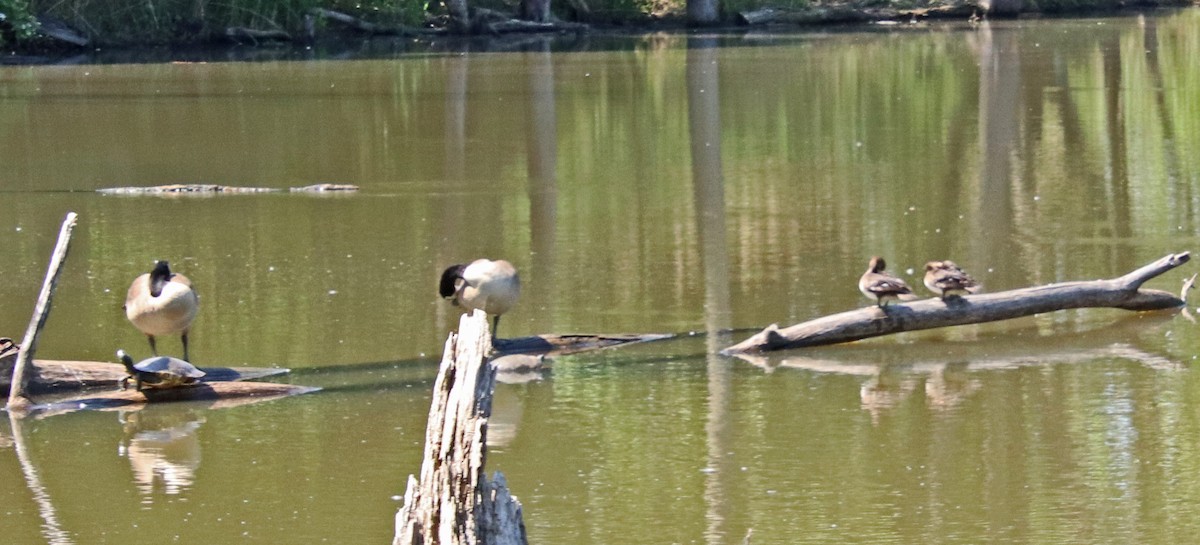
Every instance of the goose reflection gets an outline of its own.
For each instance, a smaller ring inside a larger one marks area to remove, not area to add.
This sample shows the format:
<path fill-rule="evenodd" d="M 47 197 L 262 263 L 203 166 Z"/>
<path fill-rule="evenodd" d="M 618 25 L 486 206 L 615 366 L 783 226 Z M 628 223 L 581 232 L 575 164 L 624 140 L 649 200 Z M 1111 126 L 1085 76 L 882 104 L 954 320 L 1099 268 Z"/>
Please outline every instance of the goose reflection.
<path fill-rule="evenodd" d="M 143 496 L 151 496 L 157 489 L 168 495 L 176 495 L 190 488 L 195 480 L 195 473 L 201 463 L 201 448 L 196 432 L 205 420 L 193 412 L 163 411 L 147 408 L 142 410 L 121 412 L 118 417 L 123 427 L 124 437 L 118 453 L 128 458 L 133 472 L 134 482 Z"/>
<path fill-rule="evenodd" d="M 510 387 L 496 388 L 493 398 L 491 415 L 488 425 L 488 438 L 489 446 L 501 449 L 511 446 L 515 440 L 524 414 L 526 385 L 541 381 L 548 370 L 545 365 L 550 362 L 544 355 L 510 354 L 494 358 L 490 363 L 496 367 L 496 382 L 512 385 Z"/>

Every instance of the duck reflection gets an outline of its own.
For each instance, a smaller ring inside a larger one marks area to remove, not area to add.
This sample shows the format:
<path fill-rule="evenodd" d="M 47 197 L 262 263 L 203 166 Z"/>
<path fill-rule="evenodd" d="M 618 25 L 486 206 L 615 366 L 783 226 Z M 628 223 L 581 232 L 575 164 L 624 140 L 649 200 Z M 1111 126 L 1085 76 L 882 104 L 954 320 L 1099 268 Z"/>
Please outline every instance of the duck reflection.
<path fill-rule="evenodd" d="M 980 382 L 970 374 L 973 369 L 1001 366 L 1008 367 L 1007 363 L 1000 364 L 960 362 L 896 363 L 868 363 L 849 360 L 815 358 L 795 356 L 770 357 L 738 354 L 738 358 L 762 368 L 768 373 L 780 368 L 802 369 L 818 373 L 848 375 L 865 377 L 859 388 L 860 404 L 871 416 L 873 422 L 878 423 L 878 419 L 888 411 L 898 406 L 917 391 L 924 391 L 924 404 L 933 411 L 951 410 L 961 404 L 980 388 Z"/>
<path fill-rule="evenodd" d="M 169 495 L 176 495 L 190 488 L 195 480 L 195 473 L 201 463 L 201 452 L 199 440 L 196 432 L 205 420 L 194 411 L 148 407 L 140 410 L 122 411 L 118 417 L 124 432 L 119 454 L 128 459 L 133 471 L 134 482 L 143 495 L 150 496 L 157 490 Z"/>
<path fill-rule="evenodd" d="M 897 406 L 915 391 L 918 383 L 914 377 L 899 370 L 897 365 L 885 365 L 878 368 L 878 372 L 860 386 L 860 400 L 862 407 L 872 416 L 872 421 L 876 423 L 884 412 Z"/>
<path fill-rule="evenodd" d="M 952 408 L 959 405 L 980 388 L 980 380 L 970 377 L 967 362 L 956 362 L 933 368 L 925 379 L 924 388 L 927 405 L 936 410 L 942 410 Z"/>

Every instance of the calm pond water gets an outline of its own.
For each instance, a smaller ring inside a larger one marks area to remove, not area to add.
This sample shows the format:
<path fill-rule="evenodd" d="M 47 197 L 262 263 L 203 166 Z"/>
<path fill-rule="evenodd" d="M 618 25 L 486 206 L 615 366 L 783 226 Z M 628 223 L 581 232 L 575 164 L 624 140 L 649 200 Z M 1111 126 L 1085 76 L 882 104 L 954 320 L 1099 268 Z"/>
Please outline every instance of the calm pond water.
<path fill-rule="evenodd" d="M 505 257 L 521 267 L 525 298 L 501 323 L 502 337 L 551 332 L 663 332 L 684 334 L 673 340 L 556 359 L 544 380 L 497 388 L 489 468 L 503 471 L 523 504 L 531 543 L 659 544 L 752 543 L 1181 543 L 1200 534 L 1200 387 L 1197 325 L 1179 312 L 1139 315 L 1107 310 L 1074 311 L 743 360 L 714 354 L 769 323 L 788 324 L 868 304 L 854 286 L 870 255 L 879 253 L 912 282 L 925 260 L 954 258 L 994 291 L 1042 283 L 1118 276 L 1168 253 L 1198 249 L 1200 217 L 1200 10 L 1142 17 L 994 22 L 973 31 L 962 23 L 876 30 L 730 36 L 659 35 L 520 51 L 429 54 L 349 61 L 0 67 L 0 334 L 18 337 L 25 328 L 60 221 L 68 210 L 81 214 L 72 251 L 38 355 L 44 358 L 109 360 L 119 346 L 143 356 L 148 348 L 120 311 L 129 280 L 163 258 L 195 281 L 203 300 L 191 347 L 196 363 L 290 367 L 289 382 L 324 387 L 320 393 L 238 408 L 157 405 L 138 412 L 80 412 L 0 425 L 0 528 L 9 543 L 388 543 L 406 476 L 418 470 L 429 391 L 442 343 L 459 314 L 435 295 L 436 276 L 445 265 L 482 256 Z M 359 194 L 155 198 L 100 195 L 95 188 L 193 182 L 282 188 L 324 182 L 358 184 Z M 1150 283 L 1173 292 L 1196 267 L 1191 263 Z M 20 437 L 39 486 L 32 491 L 13 444 Z M 177 353 L 178 339 L 163 339 L 159 347 Z"/>

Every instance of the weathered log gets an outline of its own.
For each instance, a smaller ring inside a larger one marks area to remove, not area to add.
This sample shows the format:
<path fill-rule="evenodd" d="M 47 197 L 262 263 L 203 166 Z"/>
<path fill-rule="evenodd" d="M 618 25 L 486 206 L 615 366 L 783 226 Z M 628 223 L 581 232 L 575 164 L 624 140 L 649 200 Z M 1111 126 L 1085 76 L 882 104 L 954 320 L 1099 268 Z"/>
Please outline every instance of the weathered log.
<path fill-rule="evenodd" d="M 67 43 L 75 46 L 82 47 L 89 45 L 90 40 L 78 31 L 71 27 L 64 21 L 43 15 L 37 17 L 38 21 L 37 33 L 42 36 L 55 40 Z"/>
<path fill-rule="evenodd" d="M 52 254 L 46 275 L 36 303 L 33 315 L 27 329 L 13 367 L 7 407 L 11 412 L 21 410 L 30 404 L 26 391 L 30 377 L 32 364 L 40 333 L 49 315 L 52 298 L 68 253 L 72 232 L 76 224 L 77 214 L 69 212 L 63 221 L 57 242 Z"/>
<path fill-rule="evenodd" d="M 140 195 L 144 194 L 157 195 L 163 194 L 170 195 L 177 195 L 198 194 L 202 195 L 217 194 L 244 194 L 288 192 L 295 193 L 313 193 L 317 194 L 339 192 L 354 192 L 359 190 L 359 186 L 347 184 L 322 183 L 299 187 L 282 188 L 244 187 L 197 183 L 195 184 L 172 184 L 156 186 L 140 187 L 135 186 L 106 188 L 98 189 L 97 192 L 103 194 Z"/>
<path fill-rule="evenodd" d="M 783 12 L 775 8 L 767 7 L 760 9 L 743 11 L 738 13 L 738 19 L 741 24 L 750 25 L 763 24 L 771 22 L 777 19 Z"/>
<path fill-rule="evenodd" d="M 29 392 L 36 395 L 68 394 L 74 391 L 91 388 L 116 388 L 120 380 L 128 374 L 122 364 L 103 362 L 56 360 L 35 360 L 27 388 Z M 205 373 L 204 382 L 219 382 L 251 380 L 286 374 L 290 371 L 285 368 L 228 367 L 200 367 Z M 0 388 L 9 388 L 11 376 L 8 370 L 0 367 Z M 0 366 L 7 357 L 0 353 Z"/>
<path fill-rule="evenodd" d="M 345 13 L 322 8 L 312 8 L 309 13 L 314 16 L 323 18 L 332 21 L 359 32 L 377 35 L 387 35 L 410 36 L 424 34 L 439 34 L 445 31 L 412 27 L 404 25 L 386 25 L 368 22 Z"/>
<path fill-rule="evenodd" d="M 675 337 L 671 334 L 545 334 L 541 335 L 506 339 L 495 339 L 495 351 L 500 354 L 529 354 L 562 355 L 638 343 L 662 340 Z"/>
<path fill-rule="evenodd" d="M 723 355 L 835 344 L 902 332 L 1004 320 L 1059 310 L 1096 307 L 1108 307 L 1136 311 L 1160 310 L 1181 307 L 1185 302 L 1173 294 L 1159 290 L 1139 289 L 1144 282 L 1189 261 L 1191 255 L 1184 253 L 1169 255 L 1116 279 L 1061 283 L 1002 292 L 940 299 L 934 298 L 903 304 L 893 304 L 883 308 L 873 306 L 823 317 L 781 329 L 775 323 L 744 341 L 724 350 Z"/>
<path fill-rule="evenodd" d="M 577 32 L 584 31 L 590 28 L 586 24 L 567 22 L 556 20 L 541 22 L 513 18 L 509 14 L 494 10 L 476 7 L 472 9 L 472 32 L 485 32 L 493 34 L 514 33 L 569 32 Z"/>
<path fill-rule="evenodd" d="M 485 473 L 487 433 L 495 382 L 495 368 L 484 363 L 491 349 L 489 328 L 484 313 L 475 311 L 461 319 L 458 333 L 451 333 L 446 343 L 440 370 L 435 382 L 426 435 L 425 450 L 419 480 L 410 475 L 403 506 L 396 515 L 394 545 L 425 544 L 456 545 L 496 544 L 526 544 L 526 539 L 520 503 L 508 493 L 503 476 L 498 471 L 490 481 Z"/>
<path fill-rule="evenodd" d="M 774 13 L 767 13 L 770 8 L 741 13 L 738 17 L 748 24 L 770 22 L 803 25 L 881 21 L 911 21 L 928 18 L 952 18 L 959 17 L 966 19 L 978 8 L 974 3 L 969 2 L 951 6 L 940 6 L 903 10 L 887 7 L 867 7 L 863 8 L 846 5 L 815 6 L 802 9 L 774 9 Z M 750 18 L 763 17 L 762 21 L 750 22 Z"/>
<path fill-rule="evenodd" d="M 266 30 L 243 27 L 229 27 L 225 29 L 225 36 L 235 41 L 246 39 L 256 43 L 261 40 L 266 41 L 291 41 L 291 36 L 286 31 L 276 29 Z"/>

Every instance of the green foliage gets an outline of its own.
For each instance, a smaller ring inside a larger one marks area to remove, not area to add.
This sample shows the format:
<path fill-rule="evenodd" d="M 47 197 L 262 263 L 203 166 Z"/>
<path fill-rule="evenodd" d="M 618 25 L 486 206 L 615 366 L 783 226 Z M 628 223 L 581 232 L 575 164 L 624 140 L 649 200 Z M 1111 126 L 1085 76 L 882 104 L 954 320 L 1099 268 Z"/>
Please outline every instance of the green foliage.
<path fill-rule="evenodd" d="M 10 42 L 19 43 L 32 39 L 37 34 L 38 24 L 31 11 L 28 0 L 0 0 L 0 46 L 6 46 Z"/>
<path fill-rule="evenodd" d="M 306 14 L 313 8 L 327 8 L 379 23 L 417 23 L 423 16 L 426 0 L 387 1 L 383 0 L 135 0 L 0 0 L 0 5 L 10 2 L 29 3 L 30 10 L 41 10 L 64 20 L 103 43 L 159 43 L 203 40 L 219 34 L 227 27 L 244 27 L 265 30 L 283 30 L 296 35 L 302 31 Z"/>

